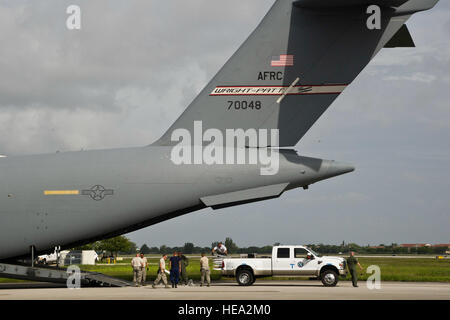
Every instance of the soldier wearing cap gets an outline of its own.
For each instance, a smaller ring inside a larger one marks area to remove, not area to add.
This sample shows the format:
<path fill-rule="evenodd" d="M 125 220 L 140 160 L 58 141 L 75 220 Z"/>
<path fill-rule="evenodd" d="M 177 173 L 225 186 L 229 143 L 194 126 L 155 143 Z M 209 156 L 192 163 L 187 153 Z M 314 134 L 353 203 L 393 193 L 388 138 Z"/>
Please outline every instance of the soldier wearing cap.
<path fill-rule="evenodd" d="M 161 280 L 162 280 L 165 286 L 165 288 L 169 288 L 167 281 L 166 271 L 165 266 L 166 266 L 165 261 L 167 258 L 167 254 L 163 254 L 162 258 L 160 259 L 159 266 L 158 275 L 153 284 L 152 283 L 152 287 L 155 288 L 156 284 L 157 286 Z"/>
<path fill-rule="evenodd" d="M 180 267 L 181 267 L 180 272 L 181 281 L 183 284 L 183 281 L 185 285 L 188 285 L 188 280 L 187 267 L 189 264 L 189 260 L 186 256 L 181 253 L 183 252 L 178 252 L 178 256 L 180 259 L 181 264 Z"/>
<path fill-rule="evenodd" d="M 357 273 L 356 266 L 358 265 L 361 270 L 363 270 L 362 266 L 360 264 L 355 256 L 354 257 L 355 253 L 352 251 L 351 250 L 350 255 L 347 259 L 347 263 L 352 279 L 353 288 L 354 287 L 358 287 L 357 282 Z"/>
<path fill-rule="evenodd" d="M 143 262 L 139 254 L 139 252 L 131 261 L 131 265 L 133 269 L 133 281 L 136 287 L 140 286 L 141 284 L 142 271 L 143 267 Z"/>
<path fill-rule="evenodd" d="M 141 282 L 142 286 L 145 286 L 146 284 L 146 275 L 148 268 L 148 263 L 147 259 L 142 252 L 141 254 L 140 252 L 140 257 L 142 261 L 141 276 Z"/>
<path fill-rule="evenodd" d="M 209 260 L 205 255 L 203 252 L 201 255 L 200 263 L 201 281 L 200 287 L 201 285 L 202 287 L 206 278 L 207 285 L 209 288 L 211 280 L 210 279 L 210 273 Z"/>

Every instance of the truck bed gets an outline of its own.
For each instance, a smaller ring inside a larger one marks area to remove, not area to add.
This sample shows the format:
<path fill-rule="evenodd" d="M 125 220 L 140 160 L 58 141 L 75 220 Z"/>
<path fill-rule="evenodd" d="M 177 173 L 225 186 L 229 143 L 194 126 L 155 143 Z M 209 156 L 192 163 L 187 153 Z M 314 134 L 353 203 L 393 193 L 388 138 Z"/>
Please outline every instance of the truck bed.
<path fill-rule="evenodd" d="M 226 258 L 222 260 L 224 263 L 223 274 L 232 276 L 235 274 L 235 270 L 240 266 L 245 265 L 251 266 L 254 271 L 255 275 L 260 276 L 265 275 L 269 276 L 272 275 L 272 258 Z"/>

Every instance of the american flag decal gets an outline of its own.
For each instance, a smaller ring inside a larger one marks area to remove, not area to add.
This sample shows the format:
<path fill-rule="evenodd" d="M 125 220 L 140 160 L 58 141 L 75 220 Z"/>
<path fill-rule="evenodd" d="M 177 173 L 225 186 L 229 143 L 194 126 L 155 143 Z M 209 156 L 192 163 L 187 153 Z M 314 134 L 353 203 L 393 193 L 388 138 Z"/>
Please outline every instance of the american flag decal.
<path fill-rule="evenodd" d="M 272 67 L 279 67 L 290 66 L 294 66 L 294 55 L 289 55 L 283 54 L 285 55 L 281 55 L 278 57 L 272 57 L 271 64 Z"/>

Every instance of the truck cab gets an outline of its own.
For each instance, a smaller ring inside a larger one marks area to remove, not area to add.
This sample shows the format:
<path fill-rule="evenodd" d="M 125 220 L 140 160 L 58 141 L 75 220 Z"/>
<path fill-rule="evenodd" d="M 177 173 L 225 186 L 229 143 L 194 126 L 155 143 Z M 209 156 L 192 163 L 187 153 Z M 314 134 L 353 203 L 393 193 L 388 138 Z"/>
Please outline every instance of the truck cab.
<path fill-rule="evenodd" d="M 240 259 L 228 258 L 224 259 L 222 263 L 222 274 L 226 276 L 235 276 L 239 285 L 249 285 L 253 284 L 256 278 L 265 276 L 282 277 L 304 277 L 320 279 L 325 286 L 335 286 L 338 282 L 340 276 L 346 276 L 346 264 L 345 259 L 341 257 L 323 256 L 317 253 L 305 246 L 295 245 L 285 246 L 273 246 L 272 257 L 252 258 L 238 258 Z"/>

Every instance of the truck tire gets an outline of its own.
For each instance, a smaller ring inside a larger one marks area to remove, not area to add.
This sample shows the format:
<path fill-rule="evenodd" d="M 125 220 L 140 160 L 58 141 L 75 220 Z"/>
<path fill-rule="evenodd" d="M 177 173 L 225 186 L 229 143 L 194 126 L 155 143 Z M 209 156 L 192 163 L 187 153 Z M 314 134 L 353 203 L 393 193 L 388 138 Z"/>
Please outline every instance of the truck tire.
<path fill-rule="evenodd" d="M 321 280 L 324 286 L 329 287 L 335 287 L 338 282 L 338 275 L 335 271 L 331 270 L 326 270 L 322 273 L 321 274 Z"/>
<path fill-rule="evenodd" d="M 253 275 L 251 271 L 247 269 L 242 269 L 238 271 L 236 275 L 236 279 L 237 283 L 241 286 L 249 286 L 253 284 L 254 283 L 254 279 Z"/>

